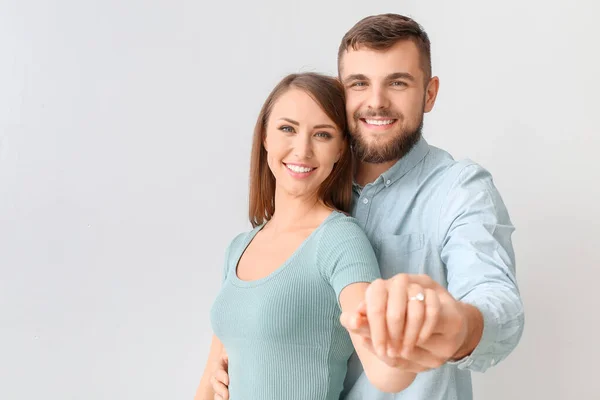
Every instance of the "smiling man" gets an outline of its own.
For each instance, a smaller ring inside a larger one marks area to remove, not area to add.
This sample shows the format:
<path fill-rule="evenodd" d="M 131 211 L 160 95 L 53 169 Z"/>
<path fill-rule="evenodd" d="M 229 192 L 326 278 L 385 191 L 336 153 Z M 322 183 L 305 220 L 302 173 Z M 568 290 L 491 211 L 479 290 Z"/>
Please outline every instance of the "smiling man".
<path fill-rule="evenodd" d="M 372 352 L 391 366 L 419 373 L 413 383 L 399 394 L 382 393 L 372 386 L 364 373 L 357 357 L 351 359 L 346 381 L 345 399 L 387 399 L 472 400 L 471 371 L 482 372 L 504 359 L 515 349 L 523 333 L 524 313 L 516 279 L 515 258 L 511 238 L 514 229 L 505 206 L 489 172 L 471 160 L 456 161 L 445 151 L 428 144 L 422 136 L 424 115 L 433 109 L 439 87 L 439 79 L 432 75 L 429 37 L 420 25 L 410 18 L 395 14 L 382 14 L 368 17 L 360 21 L 343 37 L 338 54 L 338 73 L 346 92 L 346 108 L 356 166 L 352 213 L 368 236 L 376 252 L 383 279 L 371 283 L 364 304 L 355 312 L 342 314 L 342 323 L 348 331 L 362 335 Z M 215 373 L 214 390 L 227 399 L 225 367 Z M 415 284 L 423 289 L 418 293 L 409 293 Z"/>

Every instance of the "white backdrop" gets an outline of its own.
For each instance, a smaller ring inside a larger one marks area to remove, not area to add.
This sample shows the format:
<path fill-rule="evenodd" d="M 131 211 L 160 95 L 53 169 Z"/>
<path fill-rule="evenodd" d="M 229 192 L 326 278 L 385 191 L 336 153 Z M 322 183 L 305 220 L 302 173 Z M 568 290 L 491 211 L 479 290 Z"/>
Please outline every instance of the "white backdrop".
<path fill-rule="evenodd" d="M 269 90 L 285 73 L 308 70 L 335 74 L 337 46 L 344 32 L 363 16 L 384 12 L 405 13 L 424 25 L 432 41 L 434 73 L 441 77 L 441 91 L 434 111 L 426 116 L 425 135 L 430 143 L 450 151 L 456 158 L 471 157 L 492 172 L 516 226 L 517 273 L 526 309 L 526 328 L 520 345 L 508 359 L 485 374 L 474 374 L 476 399 L 590 399 L 598 397 L 598 301 L 593 292 L 600 278 L 598 189 L 599 101 L 598 3 L 593 1 L 387 1 L 209 2 L 174 0 L 133 1 L 0 0 L 0 399 L 191 399 L 203 369 L 211 334 L 208 312 L 219 285 L 224 248 L 235 234 L 246 228 L 246 201 L 251 132 L 260 107 Z"/>

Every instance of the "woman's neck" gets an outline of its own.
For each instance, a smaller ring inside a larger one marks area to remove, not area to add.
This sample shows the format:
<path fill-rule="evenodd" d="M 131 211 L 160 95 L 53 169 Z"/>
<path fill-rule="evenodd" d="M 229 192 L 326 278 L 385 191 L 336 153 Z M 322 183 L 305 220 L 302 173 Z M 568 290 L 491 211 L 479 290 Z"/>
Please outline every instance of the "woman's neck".
<path fill-rule="evenodd" d="M 314 225 L 319 223 L 319 215 L 328 208 L 317 198 L 316 194 L 308 196 L 303 196 L 297 197 L 276 189 L 275 198 L 275 211 L 273 217 L 268 221 L 272 232 L 284 232 Z"/>

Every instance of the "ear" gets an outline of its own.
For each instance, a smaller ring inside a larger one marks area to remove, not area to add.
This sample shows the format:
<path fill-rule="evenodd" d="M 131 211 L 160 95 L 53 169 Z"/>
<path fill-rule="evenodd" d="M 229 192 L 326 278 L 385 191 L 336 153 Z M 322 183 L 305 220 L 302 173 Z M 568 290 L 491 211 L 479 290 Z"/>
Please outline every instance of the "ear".
<path fill-rule="evenodd" d="M 425 97 L 424 112 L 427 113 L 433 109 L 438 92 L 440 83 L 438 77 L 432 77 L 429 82 L 426 89 Z"/>

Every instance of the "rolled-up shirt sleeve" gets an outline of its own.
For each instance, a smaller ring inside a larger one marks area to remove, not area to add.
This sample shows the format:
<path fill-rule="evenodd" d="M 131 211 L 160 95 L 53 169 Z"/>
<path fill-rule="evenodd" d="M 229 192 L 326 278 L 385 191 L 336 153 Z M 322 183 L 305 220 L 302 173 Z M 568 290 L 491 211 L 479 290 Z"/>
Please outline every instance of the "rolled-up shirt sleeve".
<path fill-rule="evenodd" d="M 441 209 L 438 232 L 442 262 L 446 265 L 448 290 L 457 300 L 473 305 L 482 313 L 484 325 L 482 337 L 479 343 L 471 354 L 463 359 L 451 362 L 462 369 L 483 372 L 504 359 L 514 350 L 521 338 L 524 326 L 524 312 L 516 278 L 515 256 L 511 237 L 514 230 L 504 203 L 489 173 L 475 162 L 461 165 L 461 170 L 450 189 Z"/>

